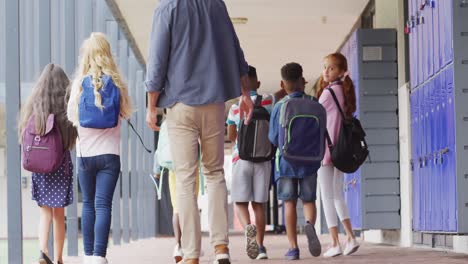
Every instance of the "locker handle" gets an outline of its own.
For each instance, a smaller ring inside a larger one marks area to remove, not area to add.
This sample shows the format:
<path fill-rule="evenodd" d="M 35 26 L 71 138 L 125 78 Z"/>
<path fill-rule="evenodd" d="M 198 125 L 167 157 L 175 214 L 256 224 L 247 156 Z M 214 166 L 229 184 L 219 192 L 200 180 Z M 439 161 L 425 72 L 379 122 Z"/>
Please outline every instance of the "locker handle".
<path fill-rule="evenodd" d="M 443 156 L 447 153 L 449 152 L 449 148 L 448 147 L 443 149 L 442 148 L 439 152 L 440 156 L 439 160 L 440 158 L 440 164 L 443 164 L 444 162 L 444 158 Z"/>

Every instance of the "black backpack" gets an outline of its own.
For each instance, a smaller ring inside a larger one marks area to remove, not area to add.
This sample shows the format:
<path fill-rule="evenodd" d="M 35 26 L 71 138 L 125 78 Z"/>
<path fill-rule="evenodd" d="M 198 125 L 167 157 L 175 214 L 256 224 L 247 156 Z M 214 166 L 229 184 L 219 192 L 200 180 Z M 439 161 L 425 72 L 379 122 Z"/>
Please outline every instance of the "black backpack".
<path fill-rule="evenodd" d="M 251 120 L 249 124 L 245 125 L 243 120 L 240 121 L 237 140 L 239 155 L 239 159 L 255 162 L 263 162 L 272 160 L 275 152 L 274 148 L 268 138 L 270 115 L 266 109 L 261 104 L 262 100 L 262 96 L 258 95 L 256 99 Z"/>
<path fill-rule="evenodd" d="M 341 171 L 347 173 L 353 173 L 359 169 L 359 168 L 364 162 L 369 154 L 368 146 L 365 140 L 366 135 L 359 120 L 354 117 L 350 119 L 346 118 L 342 109 L 333 90 L 329 88 L 326 89 L 331 93 L 336 104 L 342 116 L 342 122 L 337 142 L 333 145 L 327 132 L 326 136 L 333 164 L 333 165 Z"/>

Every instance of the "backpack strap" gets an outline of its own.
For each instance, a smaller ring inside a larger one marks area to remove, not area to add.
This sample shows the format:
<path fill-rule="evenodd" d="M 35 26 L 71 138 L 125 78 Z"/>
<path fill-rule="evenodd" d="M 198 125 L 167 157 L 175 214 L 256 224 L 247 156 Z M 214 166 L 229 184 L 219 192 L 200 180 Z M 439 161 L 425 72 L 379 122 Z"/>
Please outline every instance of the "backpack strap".
<path fill-rule="evenodd" d="M 262 95 L 257 95 L 255 102 L 255 106 L 261 106 L 262 100 L 262 98 L 263 100 Z"/>
<path fill-rule="evenodd" d="M 130 121 L 130 119 L 127 120 L 127 121 L 129 125 L 134 132 L 138 137 L 144 149 L 149 153 L 153 152 L 152 151 L 146 147 L 140 135 L 136 130 L 133 125 Z"/>
<path fill-rule="evenodd" d="M 346 120 L 346 118 L 342 109 L 337 98 L 335 93 L 334 93 L 333 89 L 329 87 L 329 88 L 326 89 L 331 93 L 331 94 L 337 107 L 339 110 L 342 116 L 343 120 Z"/>

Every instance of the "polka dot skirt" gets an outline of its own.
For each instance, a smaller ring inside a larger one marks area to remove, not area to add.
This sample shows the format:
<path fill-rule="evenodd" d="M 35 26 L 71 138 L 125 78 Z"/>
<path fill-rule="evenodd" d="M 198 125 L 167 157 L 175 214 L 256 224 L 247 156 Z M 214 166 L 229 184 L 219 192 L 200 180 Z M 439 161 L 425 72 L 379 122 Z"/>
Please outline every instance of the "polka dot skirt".
<path fill-rule="evenodd" d="M 66 152 L 67 157 L 58 170 L 52 173 L 32 173 L 32 200 L 35 200 L 39 206 L 45 206 L 53 208 L 61 208 L 70 205 L 73 201 L 73 165 L 70 158 L 70 152 Z M 70 173 L 64 173 L 67 168 Z"/>

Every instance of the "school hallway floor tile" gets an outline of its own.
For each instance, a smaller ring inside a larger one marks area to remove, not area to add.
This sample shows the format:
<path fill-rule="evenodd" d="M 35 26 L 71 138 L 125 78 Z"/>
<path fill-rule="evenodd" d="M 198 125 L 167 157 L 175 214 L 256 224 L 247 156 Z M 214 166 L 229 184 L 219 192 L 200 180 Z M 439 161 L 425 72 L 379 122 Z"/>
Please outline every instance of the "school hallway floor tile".
<path fill-rule="evenodd" d="M 357 264 L 366 263 L 376 263 L 380 264 L 389 263 L 427 263 L 453 264 L 457 263 L 464 264 L 468 263 L 468 255 L 460 254 L 437 250 L 417 248 L 401 248 L 393 246 L 379 245 L 366 243 L 362 244 L 358 252 L 351 256 L 342 256 L 331 259 L 326 259 L 322 257 L 313 258 L 308 251 L 305 236 L 298 236 L 301 252 L 301 260 L 297 261 L 286 261 L 283 256 L 288 247 L 286 235 L 267 235 L 265 239 L 265 244 L 268 250 L 269 260 L 250 260 L 246 255 L 244 249 L 244 237 L 241 235 L 230 235 L 230 247 L 232 262 L 234 264 L 265 263 L 293 263 L 297 264 L 306 263 L 328 264 L 335 263 Z M 110 264 L 126 264 L 130 263 L 149 264 L 167 264 L 174 263 L 172 256 L 174 244 L 172 237 L 141 240 L 120 246 L 113 246 L 108 249 L 108 259 Z M 200 263 L 205 264 L 213 264 L 213 254 L 207 236 L 203 236 L 202 250 L 204 251 L 204 255 L 201 259 Z M 63 262 L 71 264 L 82 264 L 82 257 L 65 257 Z M 329 243 L 326 240 L 327 236 L 322 236 L 320 241 L 323 241 L 322 247 L 324 252 Z"/>

